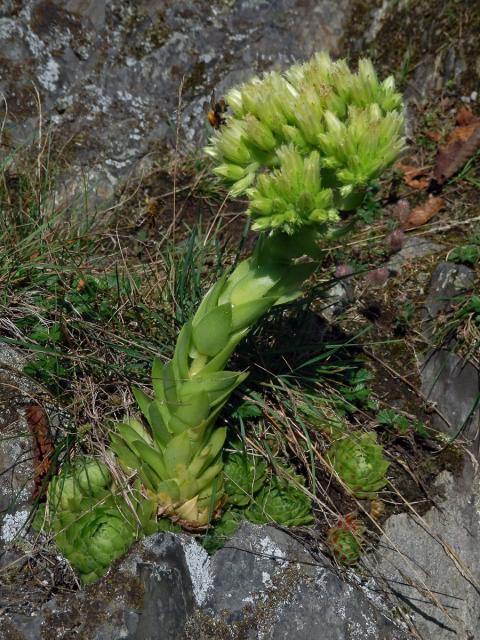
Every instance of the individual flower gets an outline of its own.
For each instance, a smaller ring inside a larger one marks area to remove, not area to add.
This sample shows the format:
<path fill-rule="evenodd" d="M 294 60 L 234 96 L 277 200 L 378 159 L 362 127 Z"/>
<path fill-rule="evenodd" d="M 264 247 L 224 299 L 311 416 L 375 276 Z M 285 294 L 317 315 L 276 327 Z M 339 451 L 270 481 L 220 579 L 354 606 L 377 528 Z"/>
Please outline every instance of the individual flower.
<path fill-rule="evenodd" d="M 384 457 L 383 447 L 376 442 L 376 434 L 372 432 L 365 433 L 355 432 L 349 436 L 334 443 L 328 451 L 327 456 L 333 468 L 354 496 L 358 498 L 374 498 L 377 492 L 387 484 L 386 473 L 390 464 Z"/>

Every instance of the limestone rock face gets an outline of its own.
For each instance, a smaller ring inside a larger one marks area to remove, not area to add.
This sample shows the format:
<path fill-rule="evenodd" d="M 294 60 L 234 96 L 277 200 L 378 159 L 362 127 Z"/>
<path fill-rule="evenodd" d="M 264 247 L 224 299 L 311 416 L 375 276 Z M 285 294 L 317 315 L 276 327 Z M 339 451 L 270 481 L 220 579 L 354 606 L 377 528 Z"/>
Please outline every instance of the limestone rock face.
<path fill-rule="evenodd" d="M 256 73 L 307 58 L 319 48 L 335 52 L 342 33 L 350 0 L 279 0 L 273 3 L 262 0 L 141 0 L 133 2 L 126 0 L 27 0 L 23 2 L 3 2 L 0 11 L 0 91 L 6 100 L 11 121 L 16 122 L 9 132 L 22 142 L 34 136 L 39 126 L 38 96 L 41 102 L 43 131 L 50 127 L 61 140 L 69 142 L 62 153 L 70 165 L 82 168 L 98 200 L 108 201 L 112 196 L 118 179 L 125 177 L 141 158 L 175 146 L 180 91 L 181 149 L 203 145 L 208 131 L 204 106 L 214 87 L 219 95 L 234 84 Z M 65 188 L 70 194 L 76 190 L 68 183 Z"/>
<path fill-rule="evenodd" d="M 20 373 L 23 363 L 22 356 L 12 348 L 2 345 L 0 349 L 0 566 L 4 563 L 3 555 L 12 542 L 21 534 L 30 512 L 30 502 L 34 487 L 33 456 L 32 440 L 25 418 L 25 407 L 34 393 L 33 385 Z"/>
<path fill-rule="evenodd" d="M 480 417 L 478 402 L 480 395 L 480 376 L 477 368 L 455 352 L 456 346 L 454 341 L 440 349 L 433 349 L 426 354 L 420 372 L 424 397 L 435 407 L 433 423 L 451 439 L 459 437 L 470 449 L 471 454 L 460 462 L 461 471 L 455 476 L 445 470 L 440 474 L 431 490 L 438 498 L 436 506 L 422 516 L 412 512 L 393 516 L 387 522 L 371 569 L 388 583 L 398 604 L 409 608 L 415 626 L 424 638 L 439 640 L 461 639 L 476 640 L 480 638 L 480 486 L 478 472 Z M 434 271 L 425 304 L 424 334 L 431 338 L 434 320 L 451 306 L 459 296 L 473 286 L 474 276 L 472 270 L 462 265 L 441 262 Z"/>
<path fill-rule="evenodd" d="M 193 538 L 185 535 L 156 534 L 135 545 L 126 557 L 98 583 L 80 592 L 51 599 L 30 616 L 15 614 L 6 615 L 2 623 L 6 638 L 38 640 L 54 637 L 59 639 L 77 637 L 92 640 L 191 640 L 220 640 L 226 637 L 236 640 L 256 639 L 309 640 L 316 629 L 323 640 L 405 640 L 410 637 L 389 618 L 375 592 L 344 583 L 326 561 L 317 561 L 292 537 L 272 527 L 243 524 L 225 548 L 210 558 Z"/>

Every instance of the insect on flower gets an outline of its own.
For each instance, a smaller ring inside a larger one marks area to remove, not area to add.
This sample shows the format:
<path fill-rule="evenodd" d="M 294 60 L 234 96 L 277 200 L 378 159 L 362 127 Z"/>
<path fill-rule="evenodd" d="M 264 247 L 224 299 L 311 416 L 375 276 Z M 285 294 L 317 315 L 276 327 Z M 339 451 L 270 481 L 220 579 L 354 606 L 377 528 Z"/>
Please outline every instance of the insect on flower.
<path fill-rule="evenodd" d="M 217 102 L 215 97 L 215 93 L 213 90 L 210 101 L 210 106 L 207 115 L 208 121 L 211 126 L 215 129 L 219 129 L 221 125 L 225 124 L 226 122 L 224 115 L 227 112 L 228 106 L 227 102 L 222 98 Z"/>

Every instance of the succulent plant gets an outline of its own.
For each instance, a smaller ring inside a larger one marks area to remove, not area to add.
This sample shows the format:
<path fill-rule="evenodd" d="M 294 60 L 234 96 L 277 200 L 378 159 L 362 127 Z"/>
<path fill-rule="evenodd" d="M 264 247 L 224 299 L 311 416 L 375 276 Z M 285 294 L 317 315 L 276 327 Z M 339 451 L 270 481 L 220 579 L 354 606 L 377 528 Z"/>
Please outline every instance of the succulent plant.
<path fill-rule="evenodd" d="M 115 495 L 111 474 L 105 465 L 91 458 L 78 457 L 73 464 L 64 465 L 59 475 L 53 478 L 49 486 L 46 506 L 36 515 L 35 526 L 53 533 L 57 547 L 77 571 L 84 584 L 95 581 L 104 574 L 114 560 L 124 554 L 134 540 L 146 533 L 152 533 L 157 527 L 154 515 L 154 503 L 146 500 L 136 491 L 131 492 L 129 505 L 121 495 Z"/>
<path fill-rule="evenodd" d="M 246 190 L 250 200 L 248 212 L 254 221 L 253 228 L 257 230 L 270 229 L 279 229 L 291 233 L 303 226 L 316 225 L 317 231 L 340 219 L 333 202 L 333 193 L 331 189 L 321 187 L 320 156 L 316 150 L 304 156 L 291 145 L 280 147 L 277 153 L 280 163 L 279 168 L 269 173 L 259 175 L 254 188 Z"/>
<path fill-rule="evenodd" d="M 269 484 L 264 486 L 262 490 L 257 494 L 251 504 L 245 511 L 245 518 L 256 524 L 268 523 L 273 521 L 285 526 L 298 526 L 310 524 L 314 521 L 311 500 L 304 492 L 294 486 L 285 479 L 274 476 Z"/>
<path fill-rule="evenodd" d="M 224 467 L 225 479 L 225 490 L 228 503 L 236 506 L 243 507 L 247 505 L 251 502 L 253 496 L 258 493 L 265 483 L 267 470 L 266 464 L 255 457 L 250 455 L 245 455 L 239 451 L 229 455 Z"/>
<path fill-rule="evenodd" d="M 327 536 L 327 542 L 332 552 L 339 563 L 348 566 L 356 564 L 360 558 L 361 552 L 361 546 L 357 538 L 353 535 L 351 531 L 342 528 L 334 527 L 329 530 Z"/>
<path fill-rule="evenodd" d="M 226 97 L 232 113 L 214 134 L 206 150 L 218 163 L 214 171 L 230 184 L 232 196 L 247 192 L 251 202 L 248 212 L 254 220 L 254 229 L 281 229 L 289 234 L 299 226 L 324 223 L 324 227 L 338 219 L 337 209 L 349 210 L 361 204 L 367 185 L 397 158 L 404 146 L 401 96 L 396 92 L 392 76 L 380 83 L 370 60 L 360 60 L 357 73 L 352 73 L 343 59 L 334 63 L 326 53 L 318 53 L 308 63 L 293 66 L 283 74 L 272 72 L 232 90 Z"/>
<path fill-rule="evenodd" d="M 134 391 L 144 422 L 130 416 L 111 432 L 111 445 L 121 466 L 128 471 L 134 492 L 133 511 L 115 492 L 106 468 L 93 467 L 85 479 L 80 470 L 66 468 L 49 489 L 48 511 L 58 543 L 87 581 L 92 580 L 140 534 L 154 525 L 155 518 L 165 516 L 189 530 L 206 529 L 220 514 L 226 499 L 222 454 L 227 428 L 214 425 L 224 404 L 248 374 L 223 370 L 233 351 L 257 320 L 275 306 L 295 299 L 301 292 L 301 286 L 317 268 L 317 263 L 304 257 L 319 257 L 316 242 L 338 218 L 338 210 L 347 210 L 358 205 L 370 180 L 392 162 L 403 146 L 401 102 L 390 78 L 380 83 L 369 61 L 361 61 L 356 75 L 341 61 L 333 63 L 327 54 L 317 54 L 310 62 L 290 68 L 285 74 L 271 73 L 247 83 L 227 96 L 232 112 L 215 132 L 208 151 L 218 162 L 215 172 L 229 182 L 232 194 L 247 193 L 255 228 L 262 231 L 252 256 L 239 263 L 231 274 L 226 273 L 206 294 L 193 318 L 181 328 L 172 359 L 164 364 L 155 358 L 152 369 L 153 397 L 138 389 Z M 241 470 L 235 461 L 226 483 L 233 505 L 245 501 L 231 484 L 254 495 L 244 514 L 254 522 L 275 521 L 288 526 L 312 523 L 311 499 L 287 481 L 276 477 L 262 487 L 265 468 L 257 467 L 260 476 L 251 478 L 251 469 Z M 332 460 L 358 495 L 368 495 L 385 485 L 386 463 L 377 444 L 360 438 L 341 441 L 332 448 Z M 232 526 L 233 512 L 220 527 Z"/>
<path fill-rule="evenodd" d="M 159 514 L 167 516 L 187 529 L 205 528 L 217 515 L 224 502 L 222 451 L 226 435 L 226 427 L 214 428 L 214 421 L 233 390 L 245 379 L 247 374 L 223 370 L 226 362 L 237 344 L 249 331 L 257 319 L 273 306 L 300 295 L 299 285 L 315 269 L 315 263 L 293 263 L 281 237 L 274 240 L 265 238 L 258 243 L 253 256 L 240 263 L 230 276 L 221 278 L 206 295 L 192 320 L 186 323 L 180 332 L 173 359 L 163 366 L 157 358 L 153 363 L 152 376 L 154 397 L 150 398 L 140 390 L 135 390 L 135 397 L 148 426 L 131 418 L 118 425 L 111 435 L 112 447 L 125 468 L 137 471 L 148 496 L 157 502 Z M 289 253 L 303 253 L 303 246 L 294 246 Z"/>
<path fill-rule="evenodd" d="M 375 432 L 362 433 L 356 432 L 343 439 L 336 441 L 328 451 L 327 456 L 334 469 L 354 496 L 358 498 L 374 498 L 377 492 L 383 488 L 387 482 L 386 475 L 389 465 L 383 454 L 383 447 L 377 443 Z"/>
<path fill-rule="evenodd" d="M 213 529 L 207 533 L 202 542 L 203 546 L 209 553 L 213 553 L 224 546 L 227 540 L 234 534 L 242 520 L 244 519 L 242 511 L 235 509 L 231 509 L 224 512 L 222 516 Z"/>
<path fill-rule="evenodd" d="M 329 529 L 327 535 L 327 542 L 332 552 L 339 563 L 347 566 L 355 564 L 361 556 L 363 539 L 365 531 L 365 527 L 357 517 L 355 513 L 349 513 L 344 517 L 340 517 L 336 526 Z"/>

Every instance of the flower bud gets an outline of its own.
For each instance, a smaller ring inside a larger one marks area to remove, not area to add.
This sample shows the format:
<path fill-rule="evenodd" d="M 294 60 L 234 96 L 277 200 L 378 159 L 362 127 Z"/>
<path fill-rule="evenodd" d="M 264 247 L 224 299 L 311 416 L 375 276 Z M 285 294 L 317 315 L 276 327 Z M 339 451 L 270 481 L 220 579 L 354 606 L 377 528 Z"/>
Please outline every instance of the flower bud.
<path fill-rule="evenodd" d="M 390 233 L 387 237 L 387 243 L 388 247 L 391 252 L 395 253 L 401 250 L 404 244 L 405 240 L 405 235 L 403 231 L 398 229 Z"/>
<path fill-rule="evenodd" d="M 212 170 L 217 175 L 224 178 L 229 181 L 235 182 L 241 179 L 245 176 L 247 172 L 247 168 L 238 165 L 232 164 L 228 164 L 224 163 L 224 164 L 219 165 Z"/>
<path fill-rule="evenodd" d="M 387 281 L 390 275 L 389 269 L 385 267 L 381 267 L 372 271 L 367 275 L 366 279 L 369 284 L 373 286 L 383 286 Z"/>
<path fill-rule="evenodd" d="M 245 118 L 246 127 L 245 128 L 249 143 L 265 151 L 271 151 L 276 148 L 278 144 L 272 132 L 268 126 L 258 120 L 255 116 L 250 115 Z"/>
<path fill-rule="evenodd" d="M 408 218 L 410 214 L 410 210 L 411 210 L 409 202 L 405 199 L 400 199 L 392 208 L 392 215 L 397 219 L 400 224 L 403 224 Z"/>
<path fill-rule="evenodd" d="M 350 265 L 344 264 L 337 266 L 334 274 L 335 278 L 345 278 L 352 275 L 354 272 L 353 268 Z"/>

